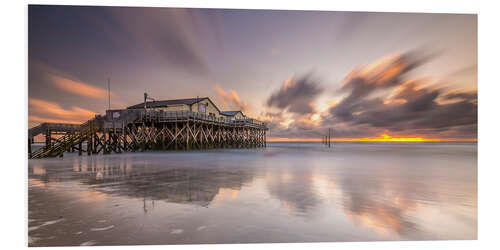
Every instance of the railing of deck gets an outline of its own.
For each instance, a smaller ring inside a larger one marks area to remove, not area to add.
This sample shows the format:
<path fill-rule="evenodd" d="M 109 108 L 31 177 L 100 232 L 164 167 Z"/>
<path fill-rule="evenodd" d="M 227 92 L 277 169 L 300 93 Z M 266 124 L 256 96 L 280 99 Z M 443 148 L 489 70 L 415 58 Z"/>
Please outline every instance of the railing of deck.
<path fill-rule="evenodd" d="M 39 125 L 28 130 L 28 133 L 29 137 L 33 137 L 37 135 L 45 132 L 48 130 L 50 130 L 58 132 L 70 132 L 78 130 L 81 126 L 81 125 L 74 124 L 54 123 L 41 123 Z"/>
<path fill-rule="evenodd" d="M 147 112 L 141 111 L 139 117 L 143 119 L 153 119 L 161 121 L 174 120 L 184 120 L 189 118 L 194 119 L 206 121 L 210 121 L 232 125 L 238 125 L 251 124 L 261 126 L 266 126 L 266 123 L 251 118 L 237 119 L 232 120 L 227 118 L 221 117 L 217 117 L 209 115 L 203 113 L 188 111 L 164 111 L 148 110 Z"/>

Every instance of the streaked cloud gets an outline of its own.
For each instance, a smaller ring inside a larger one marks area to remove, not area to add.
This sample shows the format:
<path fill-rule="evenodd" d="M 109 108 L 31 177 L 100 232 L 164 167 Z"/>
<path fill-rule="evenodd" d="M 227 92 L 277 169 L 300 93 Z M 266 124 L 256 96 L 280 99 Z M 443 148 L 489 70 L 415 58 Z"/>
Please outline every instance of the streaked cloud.
<path fill-rule="evenodd" d="M 215 31 L 219 28 L 209 20 L 207 20 L 201 11 L 196 9 L 164 8 L 146 8 L 125 7 L 121 8 L 112 8 L 108 9 L 109 12 L 119 26 L 121 30 L 125 31 L 128 39 L 116 41 L 118 43 L 125 43 L 125 47 L 129 49 L 129 52 L 135 56 L 146 56 L 151 60 L 158 60 L 165 63 L 169 66 L 192 73 L 203 74 L 209 72 L 209 67 L 202 55 L 201 44 L 199 34 L 211 30 Z M 219 32 L 211 32 L 215 35 Z M 214 39 L 219 40 L 216 36 Z"/>
<path fill-rule="evenodd" d="M 313 113 L 313 108 L 312 103 L 315 99 L 323 90 L 318 86 L 317 82 L 313 81 L 311 75 L 307 75 L 297 78 L 293 77 L 284 82 L 279 90 L 275 92 L 268 98 L 266 103 L 268 107 L 274 107 L 285 110 L 292 113 L 302 114 Z"/>
<path fill-rule="evenodd" d="M 66 92 L 77 95 L 92 98 L 99 99 L 103 99 L 108 97 L 108 92 L 107 90 L 96 87 L 89 84 L 55 75 L 48 75 L 49 78 L 54 86 Z M 116 96 L 115 94 L 111 92 L 111 96 Z"/>
<path fill-rule="evenodd" d="M 349 92 L 347 96 L 336 105 L 330 109 L 334 124 L 338 122 L 345 122 L 352 126 L 361 125 L 368 125 L 374 128 L 381 128 L 391 131 L 406 131 L 419 130 L 438 134 L 446 130 L 453 130 L 460 126 L 477 126 L 477 90 L 464 92 L 456 91 L 446 92 L 443 88 L 434 87 L 424 80 L 415 80 L 406 74 L 427 62 L 430 57 L 416 57 L 426 53 L 413 51 L 403 54 L 385 58 L 367 66 L 354 69 L 346 78 L 344 84 L 340 90 Z M 386 97 L 374 96 L 382 90 L 393 91 Z M 439 99 L 449 100 L 453 99 L 453 102 L 438 102 Z M 467 135 L 473 137 L 477 136 L 477 131 Z"/>
<path fill-rule="evenodd" d="M 85 121 L 95 116 L 95 112 L 77 106 L 73 106 L 69 109 L 62 108 L 59 104 L 52 102 L 44 100 L 33 98 L 29 98 L 29 118 L 30 122 L 38 121 L 41 122 L 47 122 L 52 121 L 56 122 L 63 121 L 74 123 L 80 123 Z"/>
<path fill-rule="evenodd" d="M 35 124 L 44 123 L 65 123 L 74 124 L 78 124 L 82 123 L 81 121 L 77 121 L 64 119 L 54 119 L 42 117 L 34 115 L 30 115 L 28 118 L 29 122 L 33 124 L 35 127 Z"/>
<path fill-rule="evenodd" d="M 414 70 L 435 58 L 435 54 L 424 51 L 411 51 L 406 53 L 386 56 L 372 63 L 358 66 L 351 70 L 346 76 L 342 85 L 333 95 L 343 94 L 344 98 L 332 97 L 326 97 L 327 93 L 321 90 L 318 83 L 309 81 L 306 76 L 300 80 L 289 79 L 282 84 L 281 88 L 267 99 L 267 106 L 278 110 L 262 113 L 261 117 L 269 124 L 271 137 L 285 137 L 320 138 L 329 128 L 333 128 L 335 138 L 344 138 L 355 137 L 359 138 L 372 137 L 386 132 L 397 137 L 406 137 L 410 134 L 414 137 L 431 138 L 475 138 L 477 134 L 477 90 L 446 89 L 437 86 L 425 79 L 416 80 L 412 74 Z"/>
<path fill-rule="evenodd" d="M 117 94 L 111 100 L 112 108 L 120 108 L 141 102 L 143 91 L 152 92 L 156 98 L 170 99 L 198 96 L 210 96 L 224 109 L 245 109 L 245 113 L 269 122 L 269 136 L 301 138 L 320 138 L 329 127 L 333 128 L 336 137 L 374 137 L 386 132 L 395 137 L 409 135 L 435 137 L 475 136 L 477 132 L 477 72 L 477 15 L 394 13 L 323 12 L 161 8 L 31 5 L 28 10 L 29 54 L 28 66 L 29 98 L 57 103 L 62 110 L 77 112 L 74 106 L 101 112 L 108 106 L 105 79 L 109 77 L 113 80 L 112 90 Z M 408 48 L 417 48 L 431 43 L 434 50 L 450 52 L 437 58 L 422 50 L 403 53 Z M 31 114 L 33 107 L 30 103 L 31 118 L 60 119 L 46 114 Z M 200 83 L 217 82 L 232 83 L 207 88 Z M 313 69 L 315 78 L 294 74 Z M 429 77 L 433 82 L 416 77 Z M 462 112 L 462 117 L 452 112 Z"/>
<path fill-rule="evenodd" d="M 236 108 L 239 110 L 246 111 L 250 109 L 250 107 L 247 103 L 242 101 L 236 91 L 232 90 L 225 91 L 217 85 L 215 87 L 217 92 L 219 96 L 222 100 L 224 104 L 230 106 L 227 108 Z"/>

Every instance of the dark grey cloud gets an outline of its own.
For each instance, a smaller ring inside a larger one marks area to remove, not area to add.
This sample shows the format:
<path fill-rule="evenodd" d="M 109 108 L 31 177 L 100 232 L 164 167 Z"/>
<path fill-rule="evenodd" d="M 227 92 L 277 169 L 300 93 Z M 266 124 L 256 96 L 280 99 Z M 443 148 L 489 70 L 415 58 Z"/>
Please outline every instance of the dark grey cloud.
<path fill-rule="evenodd" d="M 330 109 L 330 114 L 334 117 L 329 121 L 346 122 L 352 125 L 367 125 L 396 132 L 401 131 L 414 131 L 424 129 L 433 129 L 437 133 L 460 126 L 472 125 L 477 124 L 477 91 L 458 92 L 460 91 L 447 92 L 443 89 L 423 87 L 423 82 L 410 81 L 407 73 L 426 62 L 431 57 L 416 57 L 414 52 L 404 54 L 379 64 L 375 67 L 351 73 L 340 91 L 349 91 L 348 95 L 337 105 Z M 387 99 L 380 97 L 370 97 L 379 90 L 392 90 L 394 94 Z"/>
<path fill-rule="evenodd" d="M 477 100 L 477 91 L 470 91 L 462 92 L 458 91 L 454 91 L 446 94 L 443 97 L 446 99 L 452 100 L 453 99 L 460 99 L 468 101 L 473 101 Z"/>
<path fill-rule="evenodd" d="M 283 128 L 282 123 L 286 120 L 280 112 L 265 114 L 273 119 L 269 124 L 271 137 L 317 138 L 323 136 L 329 128 L 333 129 L 334 137 L 340 138 L 357 137 L 371 137 L 384 133 L 389 133 L 396 136 L 418 135 L 428 137 L 447 138 L 472 138 L 477 137 L 477 91 L 450 91 L 444 88 L 433 87 L 423 80 L 412 80 L 412 70 L 424 64 L 436 56 L 422 51 L 412 51 L 398 56 L 385 58 L 373 64 L 360 68 L 355 69 L 347 76 L 343 85 L 337 92 L 347 92 L 347 96 L 329 110 L 327 115 L 322 116 L 321 124 L 310 123 L 310 118 L 313 112 L 311 104 L 322 92 L 317 83 L 310 80 L 308 76 L 299 79 L 287 81 L 280 90 L 272 94 L 267 101 L 268 106 L 278 108 L 282 111 L 286 110 L 293 114 L 293 121 Z"/>
<path fill-rule="evenodd" d="M 312 80 L 310 75 L 306 75 L 297 79 L 293 78 L 284 83 L 280 89 L 269 97 L 266 104 L 270 107 L 276 107 L 283 110 L 287 108 L 288 112 L 299 114 L 306 114 L 314 112 L 311 102 L 312 103 L 319 94 L 323 91 L 318 85 L 316 81 Z"/>
<path fill-rule="evenodd" d="M 350 92 L 348 96 L 341 102 L 345 105 L 348 105 L 354 103 L 358 100 L 367 96 L 377 90 L 386 89 L 399 85 L 403 82 L 407 73 L 426 62 L 436 55 L 418 55 L 417 52 L 412 51 L 398 56 L 382 59 L 372 65 L 367 66 L 362 70 L 356 69 L 351 72 L 347 77 L 344 84 L 339 91 L 344 92 Z"/>

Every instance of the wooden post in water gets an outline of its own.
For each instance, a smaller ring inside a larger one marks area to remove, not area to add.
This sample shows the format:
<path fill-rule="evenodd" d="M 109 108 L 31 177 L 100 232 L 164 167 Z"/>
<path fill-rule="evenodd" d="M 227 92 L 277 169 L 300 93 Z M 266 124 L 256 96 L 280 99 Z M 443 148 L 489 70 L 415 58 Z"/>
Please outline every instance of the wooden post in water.
<path fill-rule="evenodd" d="M 175 128 L 174 132 L 175 130 L 174 134 L 176 137 L 174 138 L 175 142 L 175 147 L 174 145 L 175 150 L 178 150 L 178 138 L 177 140 L 178 133 L 177 135 L 178 131 L 178 129 L 177 120 L 175 123 Z"/>
<path fill-rule="evenodd" d="M 46 132 L 45 145 L 45 146 L 47 149 L 50 148 L 51 144 L 51 130 L 48 128 Z"/>
<path fill-rule="evenodd" d="M 140 143 L 141 149 L 140 149 L 142 153 L 145 149 L 145 142 L 146 138 L 145 131 L 145 124 L 143 121 L 143 126 L 141 128 L 141 137 L 142 139 Z"/>
<path fill-rule="evenodd" d="M 265 131 L 264 132 L 264 147 L 267 147 L 267 139 Z"/>
<path fill-rule="evenodd" d="M 87 155 L 91 155 L 93 150 L 92 147 L 92 133 L 93 135 L 92 123 L 94 122 L 90 121 L 89 122 L 89 130 L 87 136 L 87 146 L 86 151 L 87 149 Z"/>
<path fill-rule="evenodd" d="M 189 117 L 186 125 L 187 126 L 186 133 L 186 149 L 188 150 L 190 149 L 189 144 L 189 136 L 190 138 L 189 129 L 190 129 L 189 126 Z"/>
<path fill-rule="evenodd" d="M 328 132 L 328 147 L 331 147 L 331 130 L 329 127 Z"/>
<path fill-rule="evenodd" d="M 32 152 L 32 139 L 28 137 L 28 150 L 29 158 L 31 158 Z"/>
<path fill-rule="evenodd" d="M 74 152 L 74 149 L 71 142 L 69 143 L 70 145 L 66 150 L 66 152 L 70 153 L 68 152 Z M 67 132 L 66 135 L 68 135 L 69 133 L 71 139 L 71 132 Z"/>
<path fill-rule="evenodd" d="M 74 153 L 75 149 L 74 151 L 74 148 L 72 144 L 68 150 L 68 152 L 70 152 Z"/>
<path fill-rule="evenodd" d="M 125 130 L 126 128 L 123 122 L 122 123 L 122 129 L 123 143 L 123 147 L 125 151 L 128 151 L 127 141 L 126 130 Z"/>
<path fill-rule="evenodd" d="M 102 137 L 102 144 L 103 154 L 107 154 L 107 142 L 106 135 L 107 137 L 106 133 L 107 135 L 106 131 L 107 133 L 106 129 L 104 129 Z"/>
<path fill-rule="evenodd" d="M 92 154 L 98 154 L 98 146 L 99 138 L 97 132 L 98 131 L 93 130 L 92 133 L 92 144 L 93 142 L 92 147 Z M 94 127 L 95 124 L 91 125 Z"/>
<path fill-rule="evenodd" d="M 91 140 L 92 135 L 90 131 L 87 136 L 87 146 L 86 151 L 87 149 L 87 155 L 89 155 L 89 157 L 92 153 L 92 141 L 91 143 L 92 139 Z"/>
<path fill-rule="evenodd" d="M 151 150 L 155 150 L 156 148 L 156 144 L 154 138 L 153 140 L 155 132 L 155 127 L 154 120 L 152 120 L 151 123 L 150 131 L 152 132 L 153 136 L 153 138 L 149 138 L 149 144 L 151 145 L 150 148 Z"/>

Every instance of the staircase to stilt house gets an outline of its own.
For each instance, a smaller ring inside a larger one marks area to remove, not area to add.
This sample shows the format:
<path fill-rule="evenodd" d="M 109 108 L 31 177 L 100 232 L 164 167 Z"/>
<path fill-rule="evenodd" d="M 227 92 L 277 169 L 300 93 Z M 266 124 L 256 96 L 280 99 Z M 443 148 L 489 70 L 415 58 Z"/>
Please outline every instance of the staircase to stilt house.
<path fill-rule="evenodd" d="M 78 145 L 87 140 L 89 134 L 94 132 L 93 126 L 90 124 L 96 119 L 92 119 L 80 125 L 78 129 L 71 133 L 67 133 L 63 136 L 57 139 L 54 139 L 55 143 L 47 145 L 32 153 L 31 152 L 30 158 L 41 158 L 61 156 L 66 151 L 68 151 Z M 41 130 L 40 126 L 32 128 L 34 130 L 30 132 L 30 134 L 34 134 L 38 131 L 35 130 Z"/>

